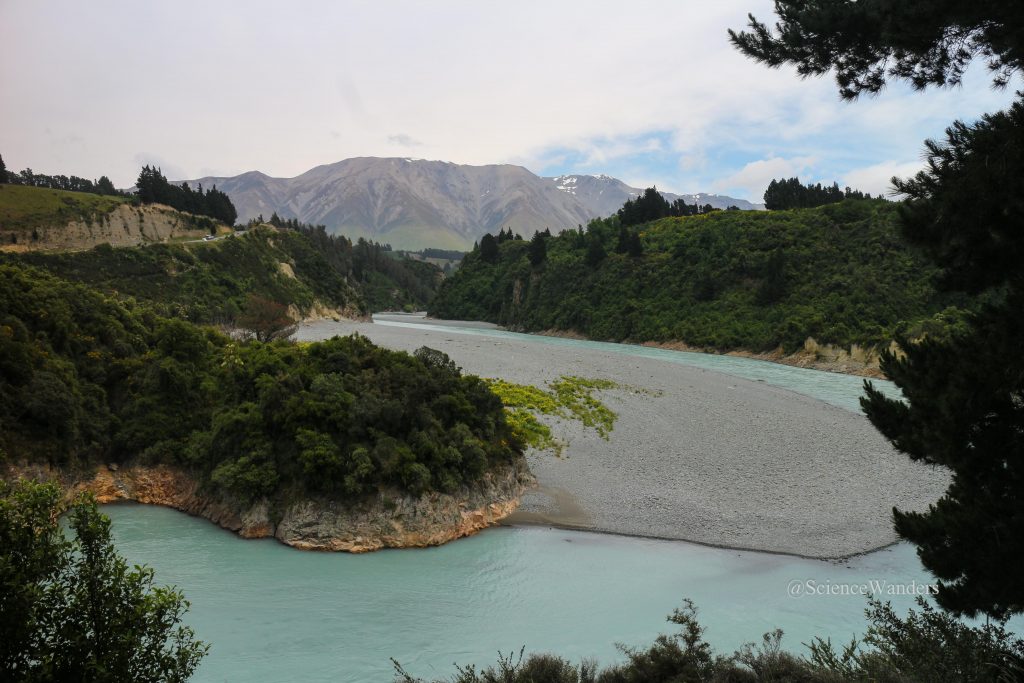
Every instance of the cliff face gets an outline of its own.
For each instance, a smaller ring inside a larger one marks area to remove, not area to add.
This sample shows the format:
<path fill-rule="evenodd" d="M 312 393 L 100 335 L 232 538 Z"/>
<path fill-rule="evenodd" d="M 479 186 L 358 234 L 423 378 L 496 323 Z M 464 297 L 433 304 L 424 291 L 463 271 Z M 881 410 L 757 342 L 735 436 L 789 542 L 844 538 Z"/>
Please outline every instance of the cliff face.
<path fill-rule="evenodd" d="M 487 474 L 479 485 L 453 494 L 431 493 L 418 497 L 381 493 L 375 499 L 351 506 L 321 498 L 306 498 L 275 507 L 267 499 L 248 504 L 217 498 L 200 491 L 198 482 L 185 471 L 166 466 L 101 466 L 92 471 L 76 475 L 42 466 L 10 467 L 5 478 L 29 477 L 60 482 L 70 499 L 84 490 L 93 493 L 101 504 L 122 500 L 168 506 L 209 520 L 246 538 L 273 537 L 290 546 L 306 550 L 365 552 L 379 549 L 434 546 L 469 535 L 497 523 L 517 509 L 522 493 L 535 482 L 523 465 Z"/>
<path fill-rule="evenodd" d="M 18 251 L 87 249 L 106 243 L 116 246 L 134 246 L 146 243 L 165 241 L 175 237 L 201 238 L 210 232 L 192 225 L 188 215 L 160 205 L 151 205 L 135 207 L 126 204 L 117 207 L 108 213 L 89 221 L 74 221 L 61 225 L 41 225 L 35 229 L 36 238 L 29 241 L 22 236 L 16 243 L 11 244 L 4 231 L 0 229 L 0 242 L 5 250 Z"/>

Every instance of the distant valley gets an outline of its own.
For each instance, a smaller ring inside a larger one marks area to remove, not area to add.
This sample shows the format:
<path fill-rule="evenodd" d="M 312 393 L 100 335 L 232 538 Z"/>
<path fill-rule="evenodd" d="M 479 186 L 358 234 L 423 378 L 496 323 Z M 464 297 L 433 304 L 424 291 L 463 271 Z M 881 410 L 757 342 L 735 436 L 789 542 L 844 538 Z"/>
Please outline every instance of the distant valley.
<path fill-rule="evenodd" d="M 330 232 L 388 243 L 397 248 L 416 249 L 428 247 L 467 249 L 484 234 L 508 227 L 525 236 L 548 227 L 554 232 L 612 214 L 629 198 L 643 191 L 610 176 L 570 175 L 543 178 L 516 164 L 472 166 L 439 161 L 365 157 L 319 166 L 293 178 L 273 178 L 256 170 L 233 177 L 206 177 L 185 182 L 206 188 L 215 185 L 232 199 L 242 223 L 263 214 L 266 219 L 276 212 L 279 216 L 326 226 Z M 678 195 L 663 193 L 668 201 L 681 197 L 688 203 L 708 204 L 717 208 L 760 209 L 764 206 L 726 196 L 706 194 Z"/>

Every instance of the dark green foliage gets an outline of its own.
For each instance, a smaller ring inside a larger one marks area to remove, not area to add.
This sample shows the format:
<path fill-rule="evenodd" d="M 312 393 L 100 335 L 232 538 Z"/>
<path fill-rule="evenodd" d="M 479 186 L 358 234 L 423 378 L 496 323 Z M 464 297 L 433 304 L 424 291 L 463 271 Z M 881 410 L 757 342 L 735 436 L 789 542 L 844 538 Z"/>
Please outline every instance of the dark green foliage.
<path fill-rule="evenodd" d="M 886 343 L 907 324 L 916 327 L 950 305 L 968 306 L 967 297 L 937 295 L 930 281 L 935 271 L 922 256 L 902 243 L 896 225 L 896 205 L 884 201 L 848 200 L 835 205 L 783 213 L 724 211 L 684 218 L 665 218 L 638 228 L 625 228 L 614 218 L 592 222 L 585 232 L 570 230 L 547 240 L 545 268 L 533 274 L 524 242 L 503 242 L 493 265 L 471 252 L 458 271 L 443 283 L 429 309 L 437 317 L 487 320 L 529 331 L 551 329 L 574 330 L 596 339 L 647 341 L 683 341 L 694 346 L 763 350 L 800 347 L 808 336 L 824 343 Z"/>
<path fill-rule="evenodd" d="M 0 155 L 0 184 L 6 184 L 8 181 L 8 176 L 6 166 L 3 160 L 2 155 Z"/>
<path fill-rule="evenodd" d="M 651 222 L 666 217 L 685 217 L 715 211 L 709 204 L 701 207 L 696 204 L 688 205 L 681 199 L 677 199 L 671 204 L 657 191 L 656 187 L 646 188 L 643 194 L 635 199 L 629 199 L 617 213 L 620 225 L 627 227 Z"/>
<path fill-rule="evenodd" d="M 929 141 L 929 169 L 899 185 L 912 198 L 902 212 L 907 237 L 925 247 L 943 267 L 943 284 L 975 291 L 993 290 L 1004 295 L 949 337 L 907 346 L 907 358 L 885 357 L 883 366 L 909 400 L 909 404 L 888 401 L 869 386 L 864 409 L 877 428 L 913 459 L 951 469 L 954 479 L 946 495 L 925 513 L 895 512 L 897 533 L 917 544 L 922 561 L 942 582 L 939 603 L 957 612 L 1002 614 L 1024 611 L 1024 586 L 1014 577 L 1024 552 L 1024 410 L 1024 364 L 1021 360 L 1024 330 L 1019 311 L 1024 310 L 1024 206 L 1020 196 L 1024 166 L 1024 106 L 1018 101 L 1009 111 L 991 115 L 970 126 L 958 123 L 949 129 L 945 145 Z"/>
<path fill-rule="evenodd" d="M 958 122 L 948 129 L 945 143 L 927 142 L 928 168 L 913 179 L 893 182 L 910 199 L 901 212 L 904 237 L 925 248 L 943 270 L 943 285 L 986 294 L 990 304 L 954 333 L 913 343 L 903 338 L 905 357 L 883 354 L 882 369 L 902 390 L 907 402 L 887 399 L 869 385 L 862 405 L 875 426 L 912 459 L 948 468 L 953 481 L 943 498 L 924 513 L 893 512 L 898 535 L 917 544 L 922 563 L 940 579 L 939 604 L 955 613 L 999 615 L 1024 611 L 1024 587 L 1019 578 L 1024 549 L 1024 365 L 1020 351 L 1024 344 L 1020 312 L 1024 303 L 1024 207 L 1021 197 L 1024 169 L 1024 106 L 1019 99 L 1009 111 L 987 116 L 973 126 Z M 1024 65 L 1024 4 L 988 2 L 925 3 L 896 1 L 807 3 L 800 0 L 776 0 L 780 20 L 774 33 L 751 17 L 751 33 L 731 34 L 734 44 L 749 56 L 773 66 L 793 62 L 802 75 L 821 74 L 835 67 L 841 96 L 852 99 L 862 92 L 878 92 L 889 78 L 909 80 L 915 88 L 956 85 L 973 57 L 986 60 L 998 87 Z"/>
<path fill-rule="evenodd" d="M 479 251 L 480 259 L 484 262 L 493 264 L 497 262 L 499 253 L 498 248 L 498 240 L 488 233 L 480 239 Z"/>
<path fill-rule="evenodd" d="M 25 263 L 44 268 L 61 277 L 94 286 L 107 292 L 129 294 L 137 299 L 152 303 L 161 314 L 181 317 L 194 322 L 233 322 L 244 307 L 250 294 L 274 301 L 294 304 L 301 313 L 309 312 L 316 302 L 334 308 L 360 309 L 359 294 L 347 282 L 346 271 L 339 272 L 328 260 L 328 256 L 301 234 L 292 231 L 280 232 L 263 229 L 207 243 L 181 244 L 157 244 L 140 247 L 118 248 L 102 245 L 85 252 L 33 252 L 1 257 L 7 261 Z M 282 262 L 290 267 L 295 277 L 282 270 Z"/>
<path fill-rule="evenodd" d="M 35 174 L 30 167 L 18 173 L 8 173 L 4 166 L 0 171 L 0 183 L 8 183 L 32 187 L 69 191 L 111 196 L 131 196 L 117 190 L 107 176 L 101 176 L 99 180 L 93 181 L 76 176 Z M 2 167 L 2 159 L 0 159 L 0 167 Z"/>
<path fill-rule="evenodd" d="M 957 121 L 947 129 L 945 141 L 926 141 L 928 168 L 913 178 L 895 181 L 896 188 L 910 198 L 901 211 L 902 226 L 908 239 L 922 246 L 943 269 L 943 282 L 946 287 L 976 292 L 1010 283 L 1019 288 L 1024 277 L 1024 117 L 1024 99 L 1018 99 L 1005 111 L 987 115 L 972 125 Z"/>
<path fill-rule="evenodd" d="M 989 307 L 970 321 L 969 329 L 946 340 L 931 340 L 905 345 L 906 358 L 883 357 L 883 370 L 901 389 L 909 403 L 888 400 L 868 384 L 863 408 L 877 428 L 912 459 L 949 468 L 954 478 L 946 494 L 923 514 L 894 510 L 897 534 L 917 544 L 922 563 L 941 580 L 938 600 L 942 606 L 960 613 L 973 614 L 980 610 L 994 615 L 1024 611 L 1024 587 L 1018 579 L 1019 564 L 1024 555 L 1024 408 L 1020 398 L 1024 393 L 1024 364 L 1019 353 L 1024 344 L 1024 326 L 1020 317 L 1024 296 L 1016 289 L 1002 305 Z"/>
<path fill-rule="evenodd" d="M 547 256 L 546 242 L 547 238 L 543 233 L 535 232 L 533 238 L 531 239 L 528 251 L 528 258 L 531 264 L 535 267 L 539 266 L 546 260 Z"/>
<path fill-rule="evenodd" d="M 586 243 L 587 247 L 585 259 L 586 265 L 594 269 L 603 262 L 607 255 L 602 239 L 598 235 L 590 235 Z M 437 300 L 435 299 L 435 306 Z"/>
<path fill-rule="evenodd" d="M 101 515 L 93 499 L 81 499 L 71 507 L 69 524 L 73 539 L 66 538 L 59 525 L 60 491 L 56 485 L 21 482 L 12 485 L 0 480 L 0 678 L 12 681 L 53 681 L 114 682 L 127 681 L 180 682 L 189 678 L 208 649 L 180 620 L 189 607 L 182 594 L 172 588 L 155 587 L 153 570 L 143 567 L 129 568 L 111 544 L 109 519 Z"/>
<path fill-rule="evenodd" d="M 392 251 L 389 245 L 384 245 L 359 238 L 354 245 L 346 236 L 327 234 L 325 226 L 304 224 L 296 219 L 282 219 L 275 213 L 269 222 L 277 227 L 303 235 L 308 241 L 311 249 L 303 249 L 303 253 L 312 252 L 304 261 L 311 264 L 316 260 L 322 260 L 334 273 L 343 275 L 361 294 L 370 312 L 409 309 L 422 310 L 433 295 L 442 276 L 440 269 L 429 263 L 399 256 Z M 258 226 L 260 222 L 253 222 L 252 227 Z"/>
<path fill-rule="evenodd" d="M 1024 643 L 1005 630 L 1005 622 L 990 623 L 980 627 L 969 627 L 919 601 L 920 613 L 913 610 L 903 620 L 886 604 L 871 600 L 866 612 L 870 626 L 862 642 L 855 641 L 837 653 L 831 643 L 817 638 L 809 645 L 810 657 L 800 657 L 782 650 L 782 630 L 765 634 L 760 644 L 749 644 L 730 656 L 716 655 L 705 639 L 692 602 L 685 600 L 682 609 L 676 609 L 667 619 L 680 628 L 676 633 L 659 636 L 649 648 L 623 648 L 627 662 L 602 669 L 587 660 L 578 665 L 554 655 L 499 655 L 498 665 L 480 670 L 473 666 L 459 667 L 450 681 L 457 683 L 858 683 L 869 681 L 876 683 L 1005 683 L 1024 678 Z M 422 683 L 395 661 L 397 683 Z"/>
<path fill-rule="evenodd" d="M 201 185 L 194 191 L 186 182 L 179 186 L 172 185 L 163 175 L 160 169 L 148 166 L 143 167 L 136 182 L 138 197 L 143 204 L 158 203 L 167 205 L 178 210 L 198 215 L 208 216 L 228 225 L 234 225 L 237 215 L 237 211 L 227 195 L 214 187 L 204 192 Z"/>
<path fill-rule="evenodd" d="M 958 85 L 967 66 L 975 56 L 985 60 L 997 85 L 1005 85 L 1024 60 L 1024 43 L 1020 29 L 1024 24 L 1024 4 L 1017 2 L 971 2 L 961 1 L 938 3 L 901 0 L 876 0 L 871 2 L 776 0 L 775 10 L 779 18 L 774 30 L 750 16 L 749 32 L 729 32 L 731 41 L 744 53 L 771 67 L 794 63 L 800 76 L 822 75 L 834 68 L 841 96 L 852 99 L 863 92 L 878 93 L 888 78 L 905 79 L 916 88 Z"/>
<path fill-rule="evenodd" d="M 302 490 L 336 496 L 363 496 L 385 488 L 418 493 L 427 490 L 453 490 L 476 482 L 487 469 L 516 460 L 519 447 L 505 421 L 500 401 L 479 378 L 461 376 L 443 354 L 425 352 L 418 357 L 380 349 L 358 336 L 299 346 L 282 342 L 241 344 L 180 319 L 164 319 L 143 306 L 126 304 L 81 285 L 68 283 L 40 270 L 9 264 L 0 267 L 0 453 L 70 466 L 140 459 L 185 467 L 210 486 L 244 500 Z"/>
<path fill-rule="evenodd" d="M 871 195 L 847 187 L 845 191 L 840 189 L 837 182 L 830 186 L 823 186 L 819 183 L 814 185 L 802 185 L 797 177 L 787 179 L 771 181 L 764 195 L 765 206 L 769 210 L 779 210 L 797 208 L 810 208 L 839 202 L 845 199 L 871 199 Z"/>

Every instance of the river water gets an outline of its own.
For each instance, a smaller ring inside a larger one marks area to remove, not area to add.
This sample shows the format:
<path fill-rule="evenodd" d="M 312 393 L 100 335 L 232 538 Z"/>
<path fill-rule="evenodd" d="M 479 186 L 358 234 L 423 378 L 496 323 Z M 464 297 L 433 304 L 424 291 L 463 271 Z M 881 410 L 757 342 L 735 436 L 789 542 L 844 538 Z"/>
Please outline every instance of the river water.
<path fill-rule="evenodd" d="M 499 651 L 549 651 L 577 660 L 588 656 L 606 664 L 623 658 L 615 643 L 639 648 L 673 627 L 664 618 L 687 597 L 696 602 L 708 641 L 724 655 L 777 627 L 785 630 L 784 647 L 799 653 L 816 634 L 842 644 L 865 629 L 863 593 L 876 591 L 904 612 L 931 581 L 909 545 L 902 544 L 837 563 L 695 545 L 535 527 L 499 527 L 436 549 L 385 551 L 363 555 L 309 553 L 288 548 L 272 540 L 243 540 L 207 522 L 164 508 L 120 503 L 106 507 L 118 549 L 131 563 L 153 566 L 159 583 L 178 585 L 193 605 L 185 620 L 212 648 L 195 677 L 195 681 L 390 681 L 393 657 L 415 675 L 429 678 L 450 676 L 453 664 L 493 664 Z M 531 337 L 537 343 L 571 345 L 690 364 L 777 385 L 856 411 L 861 379 L 745 359 L 564 339 Z M 443 327 L 448 332 L 502 336 L 513 334 L 501 330 Z M 378 319 L 378 324 L 410 324 Z"/>

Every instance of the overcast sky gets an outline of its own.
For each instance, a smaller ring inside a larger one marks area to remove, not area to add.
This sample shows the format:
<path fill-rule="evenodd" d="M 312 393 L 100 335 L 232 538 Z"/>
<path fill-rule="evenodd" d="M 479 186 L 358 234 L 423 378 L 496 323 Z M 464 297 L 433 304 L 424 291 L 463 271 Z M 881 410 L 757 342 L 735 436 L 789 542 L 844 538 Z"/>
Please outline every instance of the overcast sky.
<path fill-rule="evenodd" d="M 540 175 L 607 173 L 633 184 L 680 192 L 714 192 L 759 201 L 770 178 L 798 175 L 805 181 L 835 181 L 875 193 L 887 190 L 889 177 L 920 168 L 923 139 L 939 136 L 954 117 L 973 119 L 1007 105 L 1013 90 L 993 91 L 983 69 L 972 70 L 961 89 L 920 94 L 899 85 L 854 103 L 840 102 L 831 78 L 801 81 L 791 69 L 770 70 L 740 55 L 727 42 L 726 28 L 743 28 L 747 12 L 772 20 L 771 3 L 764 0 L 624 2 L 444 2 L 241 2 L 138 2 L 0 0 L 0 153 L 9 169 L 95 178 L 105 173 L 119 186 L 131 186 L 142 164 L 159 164 L 169 178 L 232 175 L 255 169 L 282 178 L 353 156 L 404 156 L 471 164 L 518 163 Z"/>

